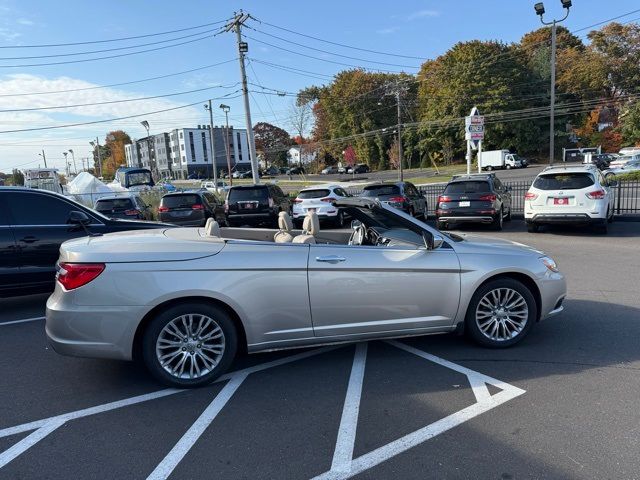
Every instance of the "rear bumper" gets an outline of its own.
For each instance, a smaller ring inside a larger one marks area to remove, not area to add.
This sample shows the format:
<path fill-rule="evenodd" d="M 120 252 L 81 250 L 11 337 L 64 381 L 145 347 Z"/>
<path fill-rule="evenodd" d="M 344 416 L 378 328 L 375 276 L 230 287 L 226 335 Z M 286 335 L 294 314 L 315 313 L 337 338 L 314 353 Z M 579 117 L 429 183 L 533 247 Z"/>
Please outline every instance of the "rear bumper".
<path fill-rule="evenodd" d="M 339 209 L 335 207 L 333 208 L 328 208 L 317 208 L 316 213 L 320 220 L 330 218 L 334 218 L 338 215 Z M 294 219 L 301 219 L 305 217 L 307 212 L 306 212 L 301 208 L 298 209 L 294 208 L 292 215 Z M 312 207 L 306 207 L 309 208 L 314 208 Z"/>
<path fill-rule="evenodd" d="M 546 213 L 542 214 L 536 214 L 525 218 L 526 223 L 533 224 L 593 224 L 598 225 L 606 222 L 606 218 L 598 217 L 593 217 L 585 213 Z"/>
<path fill-rule="evenodd" d="M 233 223 L 237 222 L 254 223 L 258 223 L 276 220 L 276 216 L 270 212 L 266 212 L 264 213 L 239 213 L 227 214 L 227 220 Z"/>
<path fill-rule="evenodd" d="M 492 223 L 494 220 L 494 216 L 490 215 L 478 215 L 480 216 L 472 215 L 459 215 L 461 216 L 453 215 L 444 215 L 442 216 L 438 216 L 437 220 L 441 222 L 454 223 Z"/>

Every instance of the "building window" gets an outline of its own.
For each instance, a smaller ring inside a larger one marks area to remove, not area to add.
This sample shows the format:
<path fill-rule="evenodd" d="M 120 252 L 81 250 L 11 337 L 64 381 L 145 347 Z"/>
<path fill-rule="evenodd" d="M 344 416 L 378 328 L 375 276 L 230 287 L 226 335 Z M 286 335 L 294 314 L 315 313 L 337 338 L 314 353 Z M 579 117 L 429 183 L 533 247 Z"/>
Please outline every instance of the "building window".
<path fill-rule="evenodd" d="M 180 139 L 183 139 L 183 133 L 181 130 L 179 137 L 180 135 Z"/>
<path fill-rule="evenodd" d="M 206 136 L 205 132 L 202 132 L 201 136 L 203 152 L 204 159 L 204 163 L 208 161 L 208 157 L 206 145 Z"/>
<path fill-rule="evenodd" d="M 184 144 L 181 144 L 181 150 L 184 151 Z"/>
<path fill-rule="evenodd" d="M 189 132 L 189 137 L 191 156 L 192 162 L 195 162 L 196 160 L 193 132 Z"/>

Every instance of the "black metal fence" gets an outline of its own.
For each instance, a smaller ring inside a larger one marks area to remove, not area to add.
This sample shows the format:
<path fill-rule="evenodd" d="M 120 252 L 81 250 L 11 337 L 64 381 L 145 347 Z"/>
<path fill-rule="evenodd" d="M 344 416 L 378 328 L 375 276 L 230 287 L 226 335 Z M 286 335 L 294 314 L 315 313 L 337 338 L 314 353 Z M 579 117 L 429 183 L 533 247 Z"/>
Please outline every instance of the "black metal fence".
<path fill-rule="evenodd" d="M 615 201 L 615 214 L 640 214 L 640 181 L 636 180 L 622 182 L 616 187 L 614 187 Z M 512 212 L 518 214 L 523 214 L 524 210 L 524 196 L 531 185 L 531 182 L 525 181 L 517 182 L 504 182 L 504 185 L 511 188 L 512 202 Z M 426 197 L 429 211 L 429 214 L 436 214 L 434 212 L 438 197 L 442 194 L 446 183 L 439 183 L 437 184 L 425 185 L 418 187 L 419 191 Z M 362 191 L 355 187 L 351 187 L 346 190 L 353 195 L 359 195 Z"/>

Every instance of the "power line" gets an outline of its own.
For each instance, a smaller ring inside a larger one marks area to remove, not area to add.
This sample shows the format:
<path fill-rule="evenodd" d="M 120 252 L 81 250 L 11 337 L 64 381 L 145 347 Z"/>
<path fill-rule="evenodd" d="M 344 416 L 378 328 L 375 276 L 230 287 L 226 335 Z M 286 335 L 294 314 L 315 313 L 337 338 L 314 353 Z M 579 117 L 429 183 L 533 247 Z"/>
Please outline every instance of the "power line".
<path fill-rule="evenodd" d="M 238 59 L 232 59 L 217 63 L 203 66 L 179 72 L 153 77 L 137 80 L 111 84 L 80 88 L 51 91 L 7 94 L 0 94 L 0 97 L 13 97 L 20 96 L 43 95 L 50 94 L 67 93 L 91 90 L 115 87 L 140 83 L 177 76 L 214 67 L 233 62 L 234 62 Z"/>
<path fill-rule="evenodd" d="M 126 119 L 168 112 L 191 107 L 202 103 L 208 99 L 206 99 L 201 101 L 175 107 L 155 111 L 108 119 L 70 124 L 44 127 L 36 127 L 23 129 L 5 130 L 0 131 L 0 134 L 11 133 L 48 130 L 96 124 L 113 122 Z M 241 95 L 230 96 L 240 91 L 236 91 L 224 96 L 215 98 L 216 100 L 221 99 L 237 98 Z"/>
<path fill-rule="evenodd" d="M 156 51 L 192 43 L 210 38 L 213 36 L 208 34 L 203 37 L 198 38 L 160 47 L 131 52 L 107 56 L 84 59 L 42 63 L 26 64 L 4 65 L 0 65 L 0 68 L 16 68 L 29 67 L 46 66 L 70 64 L 89 62 L 107 59 L 119 58 L 129 56 Z"/>
<path fill-rule="evenodd" d="M 258 19 L 259 22 L 265 25 L 297 35 L 341 47 L 357 50 L 365 52 L 388 56 L 412 59 L 422 60 L 426 60 L 428 58 L 423 57 L 403 55 L 402 54 L 385 52 L 362 48 L 357 47 L 335 42 L 294 31 L 286 28 L 282 27 L 266 22 L 264 22 Z"/>
<path fill-rule="evenodd" d="M 223 88 L 227 89 L 236 87 L 238 83 L 226 86 L 218 86 L 206 87 L 185 91 L 166 94 L 128 99 L 117 100 L 80 104 L 66 105 L 62 105 L 39 107 L 35 107 L 16 109 L 10 109 L 0 110 L 0 113 L 18 112 L 37 111 L 59 109 L 63 109 L 87 107 L 113 104 L 124 103 L 170 97 L 194 93 L 205 91 L 217 88 Z"/>
<path fill-rule="evenodd" d="M 21 45 L 0 46 L 0 49 L 21 48 L 32 48 L 55 47 L 73 46 L 104 43 L 116 42 L 135 39 L 146 38 L 182 32 L 221 24 L 226 22 L 226 19 L 214 22 L 208 23 L 196 26 L 188 27 L 180 29 L 168 31 L 149 34 L 101 40 L 86 41 L 66 43 L 52 44 Z"/>

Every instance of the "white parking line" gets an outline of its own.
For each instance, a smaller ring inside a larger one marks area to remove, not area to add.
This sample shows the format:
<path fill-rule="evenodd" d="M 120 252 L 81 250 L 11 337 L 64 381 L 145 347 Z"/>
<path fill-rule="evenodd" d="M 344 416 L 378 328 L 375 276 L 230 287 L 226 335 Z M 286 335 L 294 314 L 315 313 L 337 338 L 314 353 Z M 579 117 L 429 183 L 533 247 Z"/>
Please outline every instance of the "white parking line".
<path fill-rule="evenodd" d="M 168 478 L 176 467 L 181 461 L 231 398 L 243 381 L 247 378 L 248 374 L 234 375 L 204 411 L 161 462 L 147 478 L 147 480 L 163 480 Z"/>
<path fill-rule="evenodd" d="M 45 437 L 64 424 L 67 420 L 58 419 L 60 420 L 52 420 L 47 423 L 5 451 L 0 454 L 0 469 L 8 463 Z"/>
<path fill-rule="evenodd" d="M 346 395 L 332 463 L 330 471 L 346 472 L 350 469 L 355 441 L 364 375 L 366 361 L 367 343 L 357 343 L 353 364 Z"/>
<path fill-rule="evenodd" d="M 6 322 L 0 322 L 0 326 L 10 325 L 24 323 L 36 321 L 40 320 L 44 320 L 46 318 L 43 316 L 41 317 L 37 317 L 24 319 Z"/>

